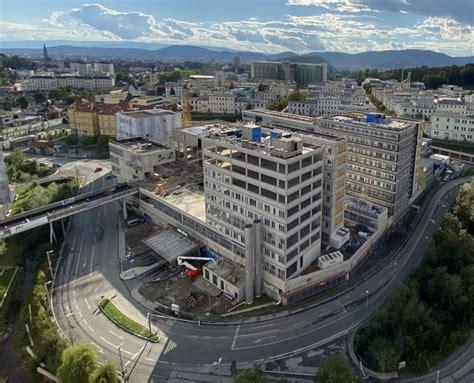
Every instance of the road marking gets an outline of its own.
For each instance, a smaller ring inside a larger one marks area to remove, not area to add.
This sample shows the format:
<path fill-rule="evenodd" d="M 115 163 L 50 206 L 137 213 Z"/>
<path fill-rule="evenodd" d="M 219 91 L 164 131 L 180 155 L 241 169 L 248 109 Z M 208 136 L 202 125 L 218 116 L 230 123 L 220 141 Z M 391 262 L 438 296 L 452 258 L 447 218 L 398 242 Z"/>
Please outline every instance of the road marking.
<path fill-rule="evenodd" d="M 240 325 L 238 325 L 235 332 L 233 339 L 232 345 L 231 346 L 231 350 L 234 350 L 235 349 L 235 345 L 238 335 L 240 329 Z"/>
<path fill-rule="evenodd" d="M 83 317 L 83 316 L 81 312 L 82 311 L 78 311 L 78 315 L 79 313 L 81 320 Z"/>
<path fill-rule="evenodd" d="M 111 330 L 109 330 L 110 333 L 116 337 L 122 340 L 124 340 L 124 337 L 121 336 L 117 334 Z"/>
<path fill-rule="evenodd" d="M 297 327 L 305 323 L 307 323 L 307 321 L 301 321 L 303 322 L 299 322 L 292 325 L 291 327 Z"/>
<path fill-rule="evenodd" d="M 136 356 L 137 353 L 135 353 L 135 354 L 122 348 L 121 347 L 121 352 L 134 356 Z"/>
<path fill-rule="evenodd" d="M 94 256 L 95 246 L 93 246 L 92 249 L 91 258 L 90 273 L 89 275 L 91 275 L 93 270 L 93 264 Z"/>
<path fill-rule="evenodd" d="M 84 298 L 84 300 L 87 306 L 88 310 L 92 309 L 91 308 L 87 299 L 88 298 Z"/>
<path fill-rule="evenodd" d="M 377 281 L 377 285 L 380 285 L 384 283 L 385 281 L 386 280 L 382 279 L 378 282 Z"/>
<path fill-rule="evenodd" d="M 100 339 L 107 343 L 115 348 L 116 348 L 120 347 L 112 343 L 103 337 L 101 335 Z"/>
<path fill-rule="evenodd" d="M 254 336 L 264 334 L 273 333 L 271 332 L 281 331 L 281 329 L 277 329 L 279 328 L 275 329 L 274 329 L 266 331 L 259 332 L 246 334 L 241 334 L 238 336 L 243 337 Z"/>
<path fill-rule="evenodd" d="M 271 339 L 277 337 L 275 336 L 270 336 L 268 337 L 260 338 L 252 342 L 255 343 L 260 343 L 267 339 Z"/>
<path fill-rule="evenodd" d="M 144 358 L 149 361 L 154 362 L 156 361 L 156 358 L 152 358 L 146 357 Z"/>
<path fill-rule="evenodd" d="M 80 312 L 79 306 L 76 304 L 75 303 L 75 307 L 78 312 Z"/>

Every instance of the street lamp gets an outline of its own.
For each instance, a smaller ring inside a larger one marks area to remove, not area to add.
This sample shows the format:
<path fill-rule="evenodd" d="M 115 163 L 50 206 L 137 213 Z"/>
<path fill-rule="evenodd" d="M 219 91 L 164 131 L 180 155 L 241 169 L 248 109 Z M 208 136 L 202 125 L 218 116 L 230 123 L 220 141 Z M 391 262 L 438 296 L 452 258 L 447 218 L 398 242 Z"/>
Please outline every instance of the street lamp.
<path fill-rule="evenodd" d="M 223 358 L 221 357 L 220 356 L 217 362 L 213 362 L 213 366 L 218 365 L 218 369 L 219 383 L 221 383 L 221 366 Z"/>
<path fill-rule="evenodd" d="M 366 313 L 365 317 L 367 318 L 368 314 L 368 310 L 369 296 L 369 290 L 367 290 L 365 291 L 367 299 L 366 300 Z"/>

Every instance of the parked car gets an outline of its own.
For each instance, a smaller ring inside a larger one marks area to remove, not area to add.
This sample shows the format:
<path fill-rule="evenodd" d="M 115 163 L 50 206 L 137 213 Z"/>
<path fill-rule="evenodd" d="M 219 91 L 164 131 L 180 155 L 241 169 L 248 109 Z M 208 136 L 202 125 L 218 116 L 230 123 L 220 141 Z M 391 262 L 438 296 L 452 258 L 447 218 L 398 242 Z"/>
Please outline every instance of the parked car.
<path fill-rule="evenodd" d="M 38 164 L 41 166 L 48 166 L 48 162 L 44 161 L 43 161 Z"/>
<path fill-rule="evenodd" d="M 102 167 L 96 167 L 95 172 L 99 172 L 103 170 Z"/>
<path fill-rule="evenodd" d="M 60 163 L 58 162 L 54 162 L 56 163 L 52 163 L 54 164 L 52 165 L 54 168 L 58 168 L 64 166 Z"/>
<path fill-rule="evenodd" d="M 87 153 L 83 153 L 82 156 L 82 158 L 88 158 L 88 154 Z"/>

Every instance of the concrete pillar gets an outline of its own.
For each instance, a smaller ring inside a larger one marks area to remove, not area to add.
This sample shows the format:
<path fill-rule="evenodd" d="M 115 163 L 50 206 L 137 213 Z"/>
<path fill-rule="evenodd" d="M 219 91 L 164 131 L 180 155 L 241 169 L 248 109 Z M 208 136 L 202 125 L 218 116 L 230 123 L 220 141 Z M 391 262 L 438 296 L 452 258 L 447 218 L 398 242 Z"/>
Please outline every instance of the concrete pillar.
<path fill-rule="evenodd" d="M 245 289 L 246 293 L 245 297 L 248 304 L 253 303 L 254 299 L 254 229 L 252 224 L 246 224 L 244 228 L 245 232 L 245 275 L 246 287 Z"/>
<path fill-rule="evenodd" d="M 123 219 L 126 221 L 128 217 L 127 213 L 126 200 L 124 197 L 123 202 L 122 209 L 123 215 Z"/>
<path fill-rule="evenodd" d="M 50 222 L 50 242 L 52 245 L 53 241 L 57 241 L 55 233 L 54 234 L 53 224 L 54 223 Z"/>
<path fill-rule="evenodd" d="M 254 250 L 255 272 L 255 296 L 260 297 L 263 292 L 263 274 L 262 257 L 261 234 L 262 236 L 261 229 L 261 219 L 257 219 L 253 221 L 254 227 Z"/>

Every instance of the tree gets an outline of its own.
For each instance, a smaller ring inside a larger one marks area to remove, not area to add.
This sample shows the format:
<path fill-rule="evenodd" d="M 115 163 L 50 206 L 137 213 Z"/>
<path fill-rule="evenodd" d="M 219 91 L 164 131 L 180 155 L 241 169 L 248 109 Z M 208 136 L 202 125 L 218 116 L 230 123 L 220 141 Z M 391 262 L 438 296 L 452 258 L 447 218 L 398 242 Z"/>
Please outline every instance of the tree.
<path fill-rule="evenodd" d="M 235 376 L 234 381 L 236 383 L 265 383 L 268 381 L 262 375 L 262 374 L 261 370 L 257 367 L 256 367 L 252 369 L 245 370 L 241 372 Z"/>
<path fill-rule="evenodd" d="M 47 99 L 45 93 L 40 91 L 35 91 L 33 94 L 34 101 L 38 104 L 45 102 Z"/>
<path fill-rule="evenodd" d="M 264 91 L 265 89 L 265 85 L 263 83 L 259 83 L 257 90 L 260 91 Z"/>
<path fill-rule="evenodd" d="M 9 164 L 19 167 L 23 164 L 25 160 L 25 153 L 18 148 L 15 148 L 5 160 L 6 163 Z"/>
<path fill-rule="evenodd" d="M 108 151 L 109 145 L 109 141 L 110 137 L 107 135 L 100 135 L 97 139 L 97 144 L 99 149 L 103 151 Z"/>
<path fill-rule="evenodd" d="M 119 379 L 117 374 L 117 370 L 114 364 L 109 361 L 107 361 L 101 365 L 90 375 L 89 380 L 90 383 L 118 383 Z"/>
<path fill-rule="evenodd" d="M 83 383 L 89 381 L 89 377 L 96 371 L 98 362 L 97 357 L 97 349 L 92 344 L 84 343 L 78 343 L 68 347 L 63 351 L 61 359 L 61 364 L 57 371 L 57 375 L 61 382 L 74 383 Z"/>
<path fill-rule="evenodd" d="M 315 383 L 362 383 L 362 377 L 358 374 L 353 373 L 345 356 L 343 355 L 338 355 L 322 359 L 317 369 L 315 379 Z"/>
<path fill-rule="evenodd" d="M 302 101 L 306 100 L 307 96 L 307 93 L 299 90 L 295 90 L 289 94 L 288 97 L 288 101 Z"/>
<path fill-rule="evenodd" d="M 21 109 L 25 109 L 27 108 L 29 104 L 28 99 L 24 96 L 22 96 L 17 99 L 17 102 Z"/>

